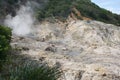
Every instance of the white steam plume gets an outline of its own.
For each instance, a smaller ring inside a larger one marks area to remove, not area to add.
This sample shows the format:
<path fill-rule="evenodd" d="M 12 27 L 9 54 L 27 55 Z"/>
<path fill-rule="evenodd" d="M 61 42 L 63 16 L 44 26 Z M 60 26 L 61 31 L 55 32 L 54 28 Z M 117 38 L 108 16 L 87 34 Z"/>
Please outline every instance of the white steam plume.
<path fill-rule="evenodd" d="M 31 33 L 31 27 L 33 26 L 35 19 L 33 15 L 34 14 L 32 8 L 31 7 L 31 3 L 29 2 L 24 6 L 23 4 L 20 8 L 20 10 L 18 10 L 16 15 L 17 16 L 13 17 L 10 15 L 7 16 L 5 20 L 5 23 L 3 23 L 7 26 L 8 26 L 14 30 L 12 31 L 14 35 L 15 34 L 20 36 L 24 36 L 30 33 Z"/>

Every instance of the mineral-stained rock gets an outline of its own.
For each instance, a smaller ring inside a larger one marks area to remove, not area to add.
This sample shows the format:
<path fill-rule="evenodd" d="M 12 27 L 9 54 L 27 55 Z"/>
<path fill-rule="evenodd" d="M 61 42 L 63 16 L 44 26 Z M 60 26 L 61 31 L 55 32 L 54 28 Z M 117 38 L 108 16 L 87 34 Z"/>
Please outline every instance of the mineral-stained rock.
<path fill-rule="evenodd" d="M 30 49 L 28 50 L 23 50 L 21 54 L 26 54 L 30 56 L 39 61 L 42 57 L 45 59 L 41 59 L 47 62 L 50 66 L 59 64 L 63 72 L 62 76 L 59 80 L 120 80 L 120 27 L 109 24 L 101 23 L 103 22 L 92 21 L 86 22 L 88 21 L 76 21 L 78 20 L 74 21 L 68 22 L 68 24 L 63 26 L 64 22 L 61 27 L 61 25 L 57 23 L 54 23 L 46 22 L 43 24 L 35 26 L 33 33 L 32 32 L 33 36 L 27 36 L 22 39 L 17 38 L 20 36 L 13 36 L 13 39 L 11 43 L 12 47 L 22 47 L 20 48 L 24 47 Z M 53 51 L 51 51 L 54 47 L 58 49 L 53 53 Z M 54 44 L 54 46 L 50 46 L 50 48 L 49 49 L 49 45 L 51 45 Z M 44 37 L 44 41 L 39 41 L 43 39 Z"/>
<path fill-rule="evenodd" d="M 50 46 L 45 49 L 45 51 L 47 51 L 56 52 L 56 48 L 54 46 Z"/>

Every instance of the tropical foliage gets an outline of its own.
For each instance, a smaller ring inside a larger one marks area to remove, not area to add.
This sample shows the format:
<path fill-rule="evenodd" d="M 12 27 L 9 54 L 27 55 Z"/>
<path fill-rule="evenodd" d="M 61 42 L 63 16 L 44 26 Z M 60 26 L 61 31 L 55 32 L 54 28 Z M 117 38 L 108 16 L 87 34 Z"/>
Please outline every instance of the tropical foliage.
<path fill-rule="evenodd" d="M 0 69 L 2 65 L 2 63 L 6 60 L 7 52 L 9 51 L 10 47 L 11 33 L 11 29 L 7 27 L 3 26 L 0 25 Z"/>

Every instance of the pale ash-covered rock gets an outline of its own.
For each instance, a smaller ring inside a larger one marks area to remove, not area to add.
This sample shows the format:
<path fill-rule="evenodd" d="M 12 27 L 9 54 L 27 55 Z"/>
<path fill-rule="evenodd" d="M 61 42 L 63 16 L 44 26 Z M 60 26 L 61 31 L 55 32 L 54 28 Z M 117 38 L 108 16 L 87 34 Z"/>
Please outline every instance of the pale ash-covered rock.
<path fill-rule="evenodd" d="M 58 23 L 54 23 L 46 22 L 42 23 L 39 25 L 35 25 L 31 34 L 25 37 L 20 38 L 19 36 L 13 36 L 13 39 L 11 43 L 12 47 L 21 49 L 21 53 L 30 55 L 33 59 L 37 60 L 41 60 L 41 57 L 45 59 L 43 60 L 49 63 L 49 65 L 56 65 L 60 66 L 63 72 L 63 74 L 60 80 L 120 80 L 120 27 L 109 24 L 106 24 L 101 22 L 93 21 L 81 21 L 77 20 L 79 21 L 72 21 L 67 24 L 62 25 Z M 24 50 L 24 48 L 26 49 L 28 50 Z"/>

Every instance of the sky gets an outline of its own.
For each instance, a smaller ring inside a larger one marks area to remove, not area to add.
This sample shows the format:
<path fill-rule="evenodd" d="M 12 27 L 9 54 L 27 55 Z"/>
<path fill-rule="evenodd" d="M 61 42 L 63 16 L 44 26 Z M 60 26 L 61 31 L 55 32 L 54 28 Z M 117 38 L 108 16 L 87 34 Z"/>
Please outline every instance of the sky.
<path fill-rule="evenodd" d="M 90 0 L 95 3 L 101 7 L 111 11 L 114 13 L 120 14 L 120 0 Z"/>

